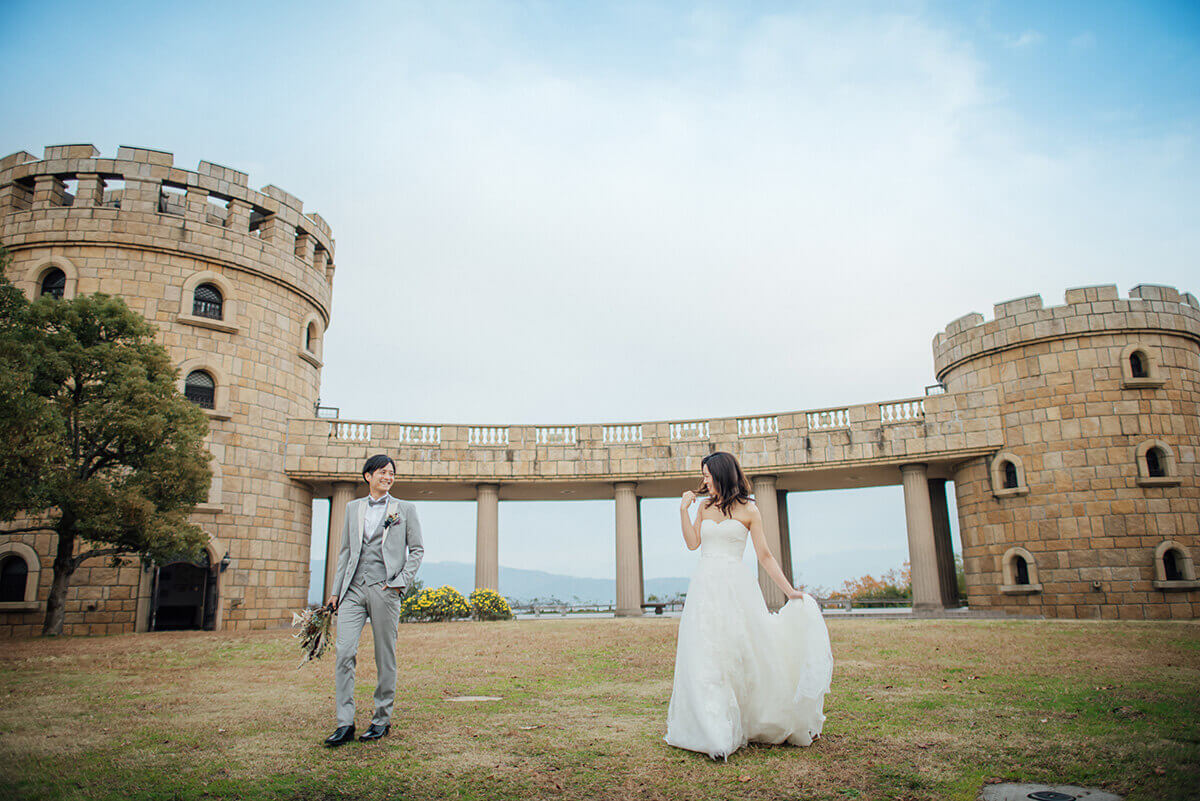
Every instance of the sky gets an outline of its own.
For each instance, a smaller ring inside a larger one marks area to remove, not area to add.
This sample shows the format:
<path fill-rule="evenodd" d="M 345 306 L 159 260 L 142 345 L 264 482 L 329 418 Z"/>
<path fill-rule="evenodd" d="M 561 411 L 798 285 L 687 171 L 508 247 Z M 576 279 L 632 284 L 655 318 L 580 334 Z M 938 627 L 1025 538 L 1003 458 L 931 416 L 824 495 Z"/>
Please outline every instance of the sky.
<path fill-rule="evenodd" d="M 6 38 L 0 72 L 0 150 L 39 152 L 47 144 L 91 142 L 110 155 L 122 144 L 169 150 L 184 168 L 205 159 L 250 172 L 252 186 L 280 185 L 328 220 L 337 240 L 333 319 L 325 340 L 322 400 L 352 419 L 455 423 L 585 423 L 709 417 L 783 411 L 911 397 L 933 382 L 930 340 L 950 319 L 1036 292 L 1051 306 L 1073 285 L 1161 283 L 1195 292 L 1200 236 L 1200 5 L 1193 2 L 399 3 L 22 3 L 0 3 Z M 905 558 L 903 503 L 895 487 L 791 496 L 790 516 L 796 567 L 831 553 L 876 572 Z M 505 565 L 597 576 L 613 575 L 612 503 L 501 504 L 500 562 Z M 474 507 L 426 502 L 419 507 L 433 561 L 473 561 Z M 684 575 L 689 568 L 670 499 L 643 502 L 646 575 Z M 382 353 L 396 369 L 364 381 Z"/>

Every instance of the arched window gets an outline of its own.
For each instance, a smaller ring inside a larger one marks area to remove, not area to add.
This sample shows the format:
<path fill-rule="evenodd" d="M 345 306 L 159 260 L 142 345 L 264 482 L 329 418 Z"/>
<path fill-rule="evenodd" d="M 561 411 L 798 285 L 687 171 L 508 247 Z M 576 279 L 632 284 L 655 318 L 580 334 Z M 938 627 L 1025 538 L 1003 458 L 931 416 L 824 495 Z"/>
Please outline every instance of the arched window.
<path fill-rule="evenodd" d="M 1013 547 L 1008 549 L 1001 559 L 1002 584 L 1000 590 L 1003 594 L 1020 595 L 1027 595 L 1042 592 L 1042 586 L 1039 581 L 1038 570 L 1033 554 L 1023 547 Z"/>
<path fill-rule="evenodd" d="M 1191 591 L 1200 589 L 1200 581 L 1196 581 L 1196 571 L 1187 545 L 1176 540 L 1164 540 L 1155 548 L 1154 575 L 1153 588 L 1164 591 Z"/>
<path fill-rule="evenodd" d="M 27 563 L 21 556 L 14 554 L 8 554 L 0 562 L 0 603 L 23 602 L 26 598 L 26 586 L 29 572 Z"/>
<path fill-rule="evenodd" d="M 993 495 L 999 499 L 1027 495 L 1030 491 L 1026 479 L 1023 463 L 1020 457 L 1009 451 L 1001 451 L 992 458 L 989 469 Z"/>
<path fill-rule="evenodd" d="M 1164 453 L 1158 447 L 1151 447 L 1145 454 L 1147 475 L 1150 477 L 1165 477 L 1164 462 Z"/>
<path fill-rule="evenodd" d="M 1141 389 L 1162 387 L 1166 380 L 1165 373 L 1161 367 L 1158 350 L 1154 347 L 1143 342 L 1132 342 L 1122 350 L 1120 363 L 1122 388 Z"/>
<path fill-rule="evenodd" d="M 1004 478 L 1003 485 L 1004 489 L 1013 489 L 1019 487 L 1019 481 L 1016 466 L 1012 461 L 1005 460 L 1003 463 L 1003 474 Z"/>
<path fill-rule="evenodd" d="M 1130 374 L 1132 378 L 1149 378 L 1147 370 L 1146 357 L 1142 351 L 1136 350 L 1129 355 Z"/>
<path fill-rule="evenodd" d="M 1160 439 L 1149 439 L 1141 442 L 1134 449 L 1137 473 L 1136 483 L 1140 486 L 1151 487 L 1177 486 L 1182 482 L 1178 471 L 1176 455 L 1170 444 Z"/>
<path fill-rule="evenodd" d="M 313 353 L 316 336 L 316 326 L 315 322 L 311 322 L 306 326 L 305 343 L 305 349 Z"/>
<path fill-rule="evenodd" d="M 1175 548 L 1168 548 L 1162 555 L 1163 571 L 1166 581 L 1177 581 L 1184 580 L 1182 557 L 1181 553 Z"/>
<path fill-rule="evenodd" d="M 205 409 L 215 409 L 215 392 L 216 388 L 215 381 L 209 373 L 201 370 L 196 370 L 189 373 L 185 382 L 185 397 Z"/>
<path fill-rule="evenodd" d="M 67 277 L 64 271 L 56 267 L 47 271 L 41 280 L 40 291 L 40 295 L 49 295 L 58 299 L 62 299 L 65 293 Z"/>
<path fill-rule="evenodd" d="M 1013 559 L 1014 583 L 1017 585 L 1027 585 L 1030 583 L 1029 578 L 1028 563 L 1022 556 L 1015 556 Z"/>
<path fill-rule="evenodd" d="M 199 317 L 220 320 L 223 314 L 223 298 L 219 289 L 211 283 L 205 283 L 196 287 L 193 297 L 193 315 Z"/>

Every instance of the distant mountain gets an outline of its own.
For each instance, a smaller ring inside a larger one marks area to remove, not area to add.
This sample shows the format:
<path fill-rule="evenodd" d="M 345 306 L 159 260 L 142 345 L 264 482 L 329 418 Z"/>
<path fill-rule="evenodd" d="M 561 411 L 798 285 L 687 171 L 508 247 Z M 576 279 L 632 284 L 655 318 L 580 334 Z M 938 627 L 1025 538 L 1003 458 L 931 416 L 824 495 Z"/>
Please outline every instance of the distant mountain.
<path fill-rule="evenodd" d="M 525 602 L 535 598 L 567 601 L 611 603 L 615 600 L 615 583 L 613 579 L 585 578 L 517 568 L 500 567 L 500 594 Z M 844 581 L 870 574 L 877 577 L 891 569 L 901 567 L 908 557 L 906 548 L 879 550 L 853 550 L 817 555 L 795 564 L 797 582 L 810 588 L 839 589 Z M 467 595 L 474 586 L 474 568 L 472 564 L 453 562 L 424 562 L 417 576 L 428 586 L 452 585 Z M 650 578 L 645 580 L 645 594 L 666 597 L 687 591 L 688 578 Z M 323 559 L 311 563 L 309 600 L 317 603 L 322 589 L 324 565 Z"/>
<path fill-rule="evenodd" d="M 595 603 L 613 603 L 615 599 L 615 580 L 609 579 L 585 578 L 517 568 L 499 567 L 500 593 L 519 602 L 527 602 L 536 598 L 544 600 L 553 598 L 564 602 Z M 424 562 L 417 576 L 428 587 L 453 586 L 466 596 L 474 587 L 474 566 L 468 563 L 446 562 Z M 652 578 L 645 580 L 645 594 L 666 597 L 687 591 L 688 578 Z M 323 581 L 324 561 L 311 562 L 312 575 L 308 600 L 315 601 L 320 594 Z"/>

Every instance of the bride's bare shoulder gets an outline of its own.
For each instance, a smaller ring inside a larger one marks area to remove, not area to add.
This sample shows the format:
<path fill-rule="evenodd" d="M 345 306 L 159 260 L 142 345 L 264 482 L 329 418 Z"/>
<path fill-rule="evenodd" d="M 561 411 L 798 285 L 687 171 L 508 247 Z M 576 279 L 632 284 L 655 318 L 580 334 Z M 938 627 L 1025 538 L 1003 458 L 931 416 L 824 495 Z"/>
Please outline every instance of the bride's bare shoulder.
<path fill-rule="evenodd" d="M 739 502 L 739 505 L 731 510 L 731 516 L 738 519 L 749 528 L 751 523 L 756 522 L 762 518 L 756 503 L 752 500 Z"/>

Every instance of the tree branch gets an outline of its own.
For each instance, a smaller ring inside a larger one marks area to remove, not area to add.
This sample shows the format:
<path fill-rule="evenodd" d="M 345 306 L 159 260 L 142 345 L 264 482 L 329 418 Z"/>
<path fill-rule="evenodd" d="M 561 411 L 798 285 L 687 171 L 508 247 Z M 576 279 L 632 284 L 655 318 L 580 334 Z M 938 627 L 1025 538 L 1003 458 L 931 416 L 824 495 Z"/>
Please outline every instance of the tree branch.
<path fill-rule="evenodd" d="M 133 553 L 133 549 L 118 547 L 113 548 L 97 549 L 83 553 L 73 558 L 74 568 L 77 569 L 82 562 L 91 558 L 103 556 L 110 556 L 129 553 Z"/>
<path fill-rule="evenodd" d="M 56 530 L 52 525 L 42 524 L 13 529 L 0 529 L 0 535 L 24 533 L 39 531 L 55 532 Z"/>

